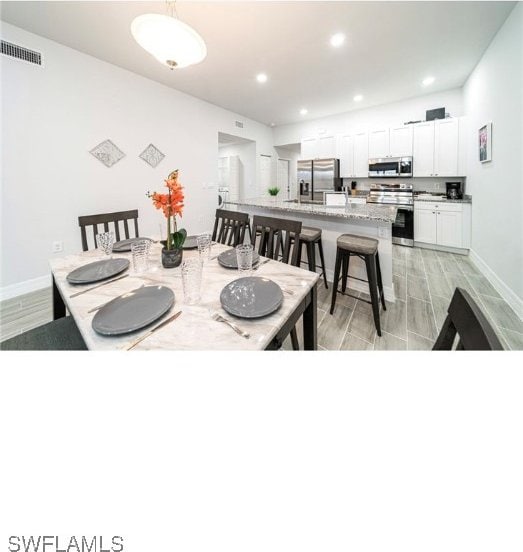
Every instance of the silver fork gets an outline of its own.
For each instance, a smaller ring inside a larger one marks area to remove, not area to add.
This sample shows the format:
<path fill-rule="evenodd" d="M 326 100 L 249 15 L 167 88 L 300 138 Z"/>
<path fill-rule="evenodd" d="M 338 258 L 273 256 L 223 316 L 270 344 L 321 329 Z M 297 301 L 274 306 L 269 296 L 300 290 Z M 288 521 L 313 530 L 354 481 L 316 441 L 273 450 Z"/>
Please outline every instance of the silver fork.
<path fill-rule="evenodd" d="M 233 330 L 243 337 L 246 338 L 250 338 L 250 334 L 244 331 L 233 323 L 228 320 L 215 311 L 211 316 L 214 320 L 225 323 L 230 326 Z"/>

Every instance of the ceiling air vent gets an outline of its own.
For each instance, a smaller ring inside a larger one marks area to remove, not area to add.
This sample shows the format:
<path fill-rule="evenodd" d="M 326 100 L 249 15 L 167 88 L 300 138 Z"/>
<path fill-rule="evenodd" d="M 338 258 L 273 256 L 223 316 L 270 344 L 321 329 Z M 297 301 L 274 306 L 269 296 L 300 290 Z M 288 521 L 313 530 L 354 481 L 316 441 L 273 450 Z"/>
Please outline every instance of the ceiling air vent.
<path fill-rule="evenodd" d="M 1 54 L 17 59 L 33 64 L 40 66 L 42 65 L 42 56 L 40 52 L 34 51 L 3 40 L 1 40 Z"/>
<path fill-rule="evenodd" d="M 235 121 L 235 126 L 238 128 L 243 128 L 244 126 L 244 124 L 243 123 L 239 121 Z"/>

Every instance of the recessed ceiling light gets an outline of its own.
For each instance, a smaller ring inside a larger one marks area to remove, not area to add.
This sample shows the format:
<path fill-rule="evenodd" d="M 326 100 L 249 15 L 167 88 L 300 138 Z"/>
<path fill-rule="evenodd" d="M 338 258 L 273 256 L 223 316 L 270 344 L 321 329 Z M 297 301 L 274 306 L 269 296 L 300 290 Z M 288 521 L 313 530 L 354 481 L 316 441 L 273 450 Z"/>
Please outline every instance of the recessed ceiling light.
<path fill-rule="evenodd" d="M 256 80 L 260 83 L 263 83 L 267 82 L 268 78 L 266 74 L 265 73 L 261 73 L 256 76 Z"/>
<path fill-rule="evenodd" d="M 275 127 L 275 123 L 273 122 L 271 122 L 270 125 L 271 127 Z"/>
<path fill-rule="evenodd" d="M 345 39 L 345 35 L 341 33 L 336 33 L 331 37 L 330 42 L 333 47 L 339 47 L 344 43 Z"/>
<path fill-rule="evenodd" d="M 432 84 L 435 80 L 435 78 L 431 76 L 427 77 L 422 81 L 423 86 L 427 86 Z"/>
<path fill-rule="evenodd" d="M 300 111 L 301 116 L 302 115 L 306 115 L 308 112 L 308 110 L 304 108 L 303 107 Z"/>
<path fill-rule="evenodd" d="M 359 95 L 354 96 L 353 100 L 356 102 L 360 102 L 363 98 L 363 96 L 359 94 Z"/>

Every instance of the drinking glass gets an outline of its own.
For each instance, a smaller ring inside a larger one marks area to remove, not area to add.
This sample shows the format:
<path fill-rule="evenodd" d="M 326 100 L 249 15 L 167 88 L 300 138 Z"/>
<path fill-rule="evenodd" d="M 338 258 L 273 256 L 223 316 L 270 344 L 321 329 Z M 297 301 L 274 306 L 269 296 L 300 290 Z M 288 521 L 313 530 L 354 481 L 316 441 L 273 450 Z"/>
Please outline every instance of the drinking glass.
<path fill-rule="evenodd" d="M 132 261 L 133 269 L 134 273 L 141 273 L 147 271 L 148 267 L 148 256 L 150 245 L 150 240 L 140 240 L 132 243 L 131 244 Z"/>
<path fill-rule="evenodd" d="M 204 262 L 210 260 L 211 254 L 211 232 L 205 232 L 197 235 L 197 244 L 201 262 Z"/>
<path fill-rule="evenodd" d="M 240 277 L 248 276 L 252 274 L 253 251 L 253 244 L 244 244 L 236 246 L 236 251 L 238 270 L 240 274 Z"/>
<path fill-rule="evenodd" d="M 184 303 L 190 305 L 197 304 L 200 300 L 200 293 L 202 274 L 202 264 L 199 258 L 190 258 L 183 261 L 181 266 L 182 282 L 184 297 Z"/>
<path fill-rule="evenodd" d="M 113 246 L 115 242 L 115 236 L 114 232 L 106 232 L 97 234 L 96 239 L 98 248 L 102 249 L 105 254 L 111 257 L 112 253 Z"/>

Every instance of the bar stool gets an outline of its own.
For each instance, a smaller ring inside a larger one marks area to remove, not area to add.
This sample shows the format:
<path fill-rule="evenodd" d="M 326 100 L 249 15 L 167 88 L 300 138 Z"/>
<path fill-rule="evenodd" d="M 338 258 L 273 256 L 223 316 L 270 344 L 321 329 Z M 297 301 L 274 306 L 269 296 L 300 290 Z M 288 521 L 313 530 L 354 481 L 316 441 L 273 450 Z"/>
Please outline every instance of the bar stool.
<path fill-rule="evenodd" d="M 371 238 L 362 236 L 347 234 L 343 234 L 338 237 L 332 298 L 330 313 L 332 315 L 334 311 L 337 293 L 350 296 L 354 298 L 368 303 L 372 305 L 373 315 L 374 321 L 378 336 L 381 336 L 381 330 L 379 312 L 379 307 L 380 299 L 384 310 L 386 310 L 379 260 L 378 249 L 378 240 Z M 345 292 L 347 285 L 350 256 L 356 256 L 365 261 L 368 280 L 364 280 L 360 278 L 355 279 L 369 283 L 369 288 L 371 301 L 369 301 Z M 338 288 L 340 277 L 340 270 L 342 270 L 342 287 L 341 292 Z"/>
<path fill-rule="evenodd" d="M 298 265 L 304 264 L 308 264 L 309 270 L 315 272 L 317 267 L 321 269 L 326 289 L 328 289 L 324 258 L 321 238 L 322 230 L 317 228 L 303 226 L 299 236 L 298 253 Z M 307 252 L 307 261 L 301 261 L 302 251 L 304 244 Z M 317 245 L 320 257 L 321 265 L 316 265 L 316 257 L 315 248 Z"/>

